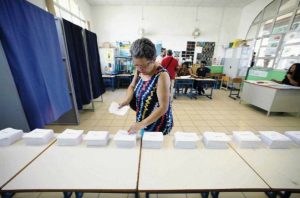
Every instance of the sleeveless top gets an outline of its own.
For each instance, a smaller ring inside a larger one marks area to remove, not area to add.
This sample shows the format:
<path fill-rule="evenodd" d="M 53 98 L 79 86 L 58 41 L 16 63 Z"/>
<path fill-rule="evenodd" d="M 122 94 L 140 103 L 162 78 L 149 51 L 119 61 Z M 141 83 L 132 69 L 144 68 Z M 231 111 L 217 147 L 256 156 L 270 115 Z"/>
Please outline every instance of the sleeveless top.
<path fill-rule="evenodd" d="M 149 116 L 155 109 L 159 107 L 159 103 L 157 95 L 157 89 L 158 81 L 159 77 L 162 72 L 166 72 L 168 71 L 161 66 L 158 66 L 154 74 L 149 81 L 144 81 L 139 77 L 137 84 L 134 90 L 134 92 L 136 99 L 136 121 L 139 122 L 143 120 Z M 171 130 L 173 126 L 173 119 L 170 101 L 172 101 L 169 99 L 168 109 L 166 113 L 156 121 L 144 128 L 144 131 L 161 132 L 165 135 L 169 133 Z"/>

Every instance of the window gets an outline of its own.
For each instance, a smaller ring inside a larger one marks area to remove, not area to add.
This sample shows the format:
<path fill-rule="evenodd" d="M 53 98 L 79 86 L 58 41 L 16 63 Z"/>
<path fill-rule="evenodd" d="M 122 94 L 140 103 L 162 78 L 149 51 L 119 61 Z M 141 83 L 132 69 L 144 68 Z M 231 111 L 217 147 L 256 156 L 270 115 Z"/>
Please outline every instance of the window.
<path fill-rule="evenodd" d="M 275 0 L 266 7 L 264 12 L 263 19 L 267 19 L 271 17 L 272 17 L 277 14 L 277 12 L 280 2 L 280 0 Z"/>
<path fill-rule="evenodd" d="M 274 59 L 257 59 L 256 67 L 257 65 L 257 67 L 272 68 L 273 66 Z"/>
<path fill-rule="evenodd" d="M 247 39 L 250 39 L 255 38 L 258 27 L 258 25 L 255 25 L 251 26 L 251 27 L 247 35 Z"/>
<path fill-rule="evenodd" d="M 272 29 L 273 19 L 263 22 L 263 24 L 261 26 L 258 37 L 262 37 L 262 36 L 270 34 Z"/>
<path fill-rule="evenodd" d="M 292 31 L 300 31 L 300 10 L 298 10 L 296 14 L 293 22 L 291 28 Z"/>
<path fill-rule="evenodd" d="M 292 14 L 294 13 L 290 13 L 277 17 L 273 28 L 272 34 L 283 33 L 287 32 L 288 28 L 288 26 L 292 17 Z"/>
<path fill-rule="evenodd" d="M 254 23 L 258 23 L 257 22 L 261 21 L 263 13 L 262 11 L 261 11 L 254 20 L 253 24 Z"/>
<path fill-rule="evenodd" d="M 56 14 L 56 16 L 61 17 L 71 22 L 84 28 L 88 29 L 88 23 L 85 18 L 80 9 L 77 2 L 74 0 L 53 0 L 54 2 L 54 6 Z"/>
<path fill-rule="evenodd" d="M 282 0 L 281 7 L 280 5 L 279 12 L 281 12 L 285 11 L 290 10 L 297 6 L 298 0 Z"/>

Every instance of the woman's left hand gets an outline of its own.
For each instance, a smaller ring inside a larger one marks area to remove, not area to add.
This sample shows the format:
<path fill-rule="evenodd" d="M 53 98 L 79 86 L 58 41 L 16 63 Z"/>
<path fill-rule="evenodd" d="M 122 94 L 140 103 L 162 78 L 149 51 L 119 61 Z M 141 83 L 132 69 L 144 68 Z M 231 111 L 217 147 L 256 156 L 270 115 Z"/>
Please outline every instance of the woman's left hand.
<path fill-rule="evenodd" d="M 145 127 L 143 123 L 142 125 L 142 122 L 136 122 L 136 123 L 132 125 L 128 131 L 129 134 L 137 133 L 138 132 Z"/>

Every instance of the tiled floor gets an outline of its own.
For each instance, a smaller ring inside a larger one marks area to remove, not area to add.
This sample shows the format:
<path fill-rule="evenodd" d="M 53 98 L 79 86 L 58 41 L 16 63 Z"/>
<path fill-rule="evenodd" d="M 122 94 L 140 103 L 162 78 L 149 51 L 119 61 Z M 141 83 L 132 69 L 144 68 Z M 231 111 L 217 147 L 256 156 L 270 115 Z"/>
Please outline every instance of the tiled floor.
<path fill-rule="evenodd" d="M 215 90 L 212 100 L 204 97 L 192 100 L 184 96 L 178 97 L 173 103 L 174 126 L 172 132 L 178 131 L 193 132 L 216 131 L 230 133 L 234 130 L 249 130 L 255 132 L 262 130 L 274 130 L 279 132 L 283 132 L 289 130 L 300 130 L 300 118 L 295 116 L 295 114 L 287 114 L 275 113 L 268 117 L 266 116 L 266 112 L 250 105 L 244 104 L 239 104 L 239 100 L 234 100 L 228 97 L 228 93 L 224 90 Z M 52 128 L 57 132 L 61 132 L 66 128 L 90 130 L 107 130 L 113 133 L 120 129 L 128 129 L 135 120 L 135 112 L 131 110 L 126 116 L 116 116 L 108 113 L 108 107 L 112 101 L 119 101 L 127 94 L 125 89 L 113 91 L 108 91 L 103 95 L 104 102 L 95 102 L 95 111 L 82 111 L 80 114 L 81 125 L 50 125 L 46 128 Z M 220 193 L 220 198 L 258 198 L 267 197 L 262 193 L 247 193 Z M 63 197 L 61 193 L 20 193 L 15 196 L 17 198 L 48 198 Z M 92 198 L 123 198 L 128 197 L 132 198 L 135 196 L 128 194 L 105 194 L 87 193 L 83 197 Z M 154 198 L 170 197 L 175 198 L 179 197 L 188 198 L 202 197 L 198 194 L 177 194 L 173 195 L 167 194 L 163 194 L 157 195 L 155 194 L 150 196 Z M 300 194 L 292 194 L 292 198 L 300 197 Z M 145 197 L 143 193 L 141 197 Z"/>

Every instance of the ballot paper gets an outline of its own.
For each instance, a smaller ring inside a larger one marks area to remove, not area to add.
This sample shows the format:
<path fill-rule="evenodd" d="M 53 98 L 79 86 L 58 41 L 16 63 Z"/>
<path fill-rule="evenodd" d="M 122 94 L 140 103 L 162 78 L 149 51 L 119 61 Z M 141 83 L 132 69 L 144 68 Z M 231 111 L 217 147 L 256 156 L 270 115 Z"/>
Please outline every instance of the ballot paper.
<path fill-rule="evenodd" d="M 277 149 L 285 148 L 289 148 L 292 144 L 292 143 L 291 139 L 286 136 L 283 135 L 283 134 L 273 131 L 259 131 L 260 135 L 260 137 L 264 143 L 265 142 L 268 146 L 270 148 L 279 148 Z"/>
<path fill-rule="evenodd" d="M 199 137 L 196 133 L 190 132 L 182 132 L 178 131 L 180 132 L 175 132 L 174 137 L 174 142 L 175 148 L 189 149 L 193 149 L 197 148 L 197 141 L 199 141 Z"/>
<path fill-rule="evenodd" d="M 204 144 L 207 148 L 220 149 L 224 149 L 228 148 L 228 143 L 230 140 L 230 139 L 225 133 L 221 132 L 204 132 L 203 134 L 203 138 Z"/>
<path fill-rule="evenodd" d="M 146 130 L 143 134 L 143 141 L 142 146 L 143 148 L 147 148 L 160 149 L 162 147 L 164 136 L 163 138 L 163 133 L 161 132 L 146 132 Z"/>
<path fill-rule="evenodd" d="M 291 139 L 296 143 L 300 145 L 300 131 L 286 131 L 284 134 Z"/>
<path fill-rule="evenodd" d="M 54 137 L 54 131 L 51 129 L 34 129 L 33 131 L 24 134 L 23 137 L 24 140 L 27 145 L 41 145 L 48 144 Z"/>
<path fill-rule="evenodd" d="M 137 136 L 134 132 L 134 134 L 128 134 L 128 131 L 124 130 L 120 130 L 115 134 L 114 138 L 115 144 L 116 142 L 117 147 L 127 148 L 131 148 L 136 146 L 136 142 Z"/>
<path fill-rule="evenodd" d="M 188 79 L 192 77 L 189 75 L 185 76 L 181 76 L 178 78 L 183 79 Z"/>
<path fill-rule="evenodd" d="M 4 128 L 6 129 L 0 130 L 0 146 L 7 146 L 12 144 L 17 141 L 21 139 L 23 135 L 23 131 L 18 129 L 8 128 Z"/>
<path fill-rule="evenodd" d="M 62 133 L 57 136 L 57 145 L 62 146 L 72 146 L 80 144 L 83 138 L 82 139 L 82 135 L 84 131 L 85 130 L 79 130 L 67 129 L 62 132 Z"/>
<path fill-rule="evenodd" d="M 109 138 L 109 132 L 107 131 L 89 131 L 85 137 L 84 138 L 85 142 L 86 141 L 87 146 L 103 146 L 107 145 Z"/>
<path fill-rule="evenodd" d="M 112 102 L 109 108 L 109 112 L 116 115 L 123 116 L 126 114 L 130 107 L 128 105 L 121 108 L 119 108 L 119 104 L 115 102 Z"/>
<path fill-rule="evenodd" d="M 233 131 L 233 141 L 241 148 L 256 148 L 260 146 L 261 144 L 261 139 L 256 135 L 253 132 L 249 131 Z"/>

